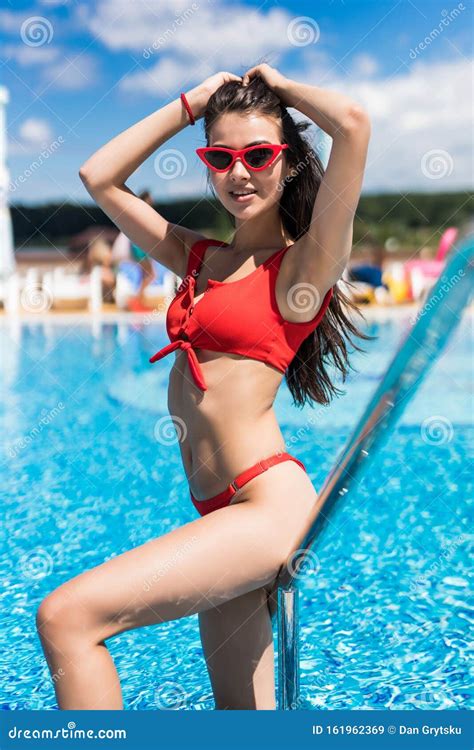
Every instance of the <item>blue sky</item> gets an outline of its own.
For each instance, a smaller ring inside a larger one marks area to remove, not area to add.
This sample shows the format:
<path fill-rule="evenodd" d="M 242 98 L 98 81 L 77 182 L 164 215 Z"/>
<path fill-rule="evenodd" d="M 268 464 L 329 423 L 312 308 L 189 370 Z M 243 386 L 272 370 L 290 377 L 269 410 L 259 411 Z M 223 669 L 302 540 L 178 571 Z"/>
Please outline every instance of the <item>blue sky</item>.
<path fill-rule="evenodd" d="M 363 192 L 432 191 L 472 189 L 472 41 L 473 4 L 439 0 L 326 0 L 322 2 L 275 2 L 204 0 L 101 0 L 82 2 L 75 0 L 7 0 L 0 11 L 0 25 L 4 55 L 0 63 L 0 83 L 8 88 L 10 100 L 7 109 L 10 203 L 36 204 L 48 201 L 91 201 L 77 174 L 80 166 L 102 144 L 220 69 L 240 73 L 264 59 L 291 79 L 343 92 L 366 107 L 372 119 L 372 133 Z M 201 120 L 195 128 L 187 127 L 154 153 L 126 182 L 133 191 L 149 187 L 156 201 L 202 195 L 206 190 L 205 171 L 193 150 L 204 143 Z M 156 171 L 156 159 L 164 149 L 177 149 L 183 166 L 178 177 L 163 180 Z M 320 135 L 315 127 L 312 132 L 315 143 Z"/>

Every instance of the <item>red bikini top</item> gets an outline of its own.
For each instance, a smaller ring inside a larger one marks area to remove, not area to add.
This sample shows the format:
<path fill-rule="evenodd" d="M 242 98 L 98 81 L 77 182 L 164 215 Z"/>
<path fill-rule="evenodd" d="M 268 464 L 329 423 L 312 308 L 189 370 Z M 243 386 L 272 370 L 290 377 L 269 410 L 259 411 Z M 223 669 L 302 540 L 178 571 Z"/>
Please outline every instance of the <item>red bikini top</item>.
<path fill-rule="evenodd" d="M 186 274 L 167 310 L 166 329 L 171 342 L 149 359 L 152 364 L 178 348 L 186 350 L 190 370 L 197 386 L 203 391 L 208 390 L 194 348 L 233 353 L 261 361 L 273 366 L 284 373 L 304 340 L 318 326 L 326 311 L 333 293 L 333 288 L 329 289 L 318 312 L 312 320 L 298 323 L 286 321 L 279 312 L 275 291 L 276 280 L 283 256 L 291 245 L 276 252 L 244 278 L 228 282 L 209 279 L 203 297 L 194 305 L 196 283 L 207 245 L 227 245 L 228 243 L 206 238 L 195 243 L 191 248 Z"/>

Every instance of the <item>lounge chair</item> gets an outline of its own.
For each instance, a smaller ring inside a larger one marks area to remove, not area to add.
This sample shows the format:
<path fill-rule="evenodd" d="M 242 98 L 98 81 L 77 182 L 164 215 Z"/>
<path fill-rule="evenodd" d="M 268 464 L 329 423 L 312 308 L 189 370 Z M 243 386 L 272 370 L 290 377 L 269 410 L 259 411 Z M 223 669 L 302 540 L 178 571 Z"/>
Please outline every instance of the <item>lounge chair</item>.
<path fill-rule="evenodd" d="M 99 312 L 102 308 L 102 268 L 98 265 L 93 267 L 89 274 L 67 274 L 63 267 L 58 267 L 53 270 L 44 274 L 42 288 L 45 299 L 50 298 L 50 308 L 67 310 L 88 308 L 90 312 Z"/>

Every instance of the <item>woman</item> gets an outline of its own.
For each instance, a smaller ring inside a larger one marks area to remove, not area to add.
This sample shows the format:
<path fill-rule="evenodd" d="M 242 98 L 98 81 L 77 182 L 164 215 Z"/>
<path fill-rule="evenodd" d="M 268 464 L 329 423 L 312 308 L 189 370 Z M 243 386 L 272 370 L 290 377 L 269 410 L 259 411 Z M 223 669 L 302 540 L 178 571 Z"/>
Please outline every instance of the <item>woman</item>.
<path fill-rule="evenodd" d="M 90 274 L 95 266 L 101 266 L 102 294 L 103 302 L 108 303 L 113 302 L 113 294 L 115 287 L 115 275 L 112 266 L 112 250 L 110 244 L 102 237 L 98 236 L 92 240 L 89 244 L 81 266 L 80 273 L 85 275 Z"/>
<path fill-rule="evenodd" d="M 173 350 L 177 355 L 171 371 L 168 406 L 176 427 L 191 498 L 201 517 L 70 580 L 51 593 L 40 605 L 36 622 L 52 675 L 64 672 L 54 685 L 61 709 L 122 709 L 120 679 L 104 641 L 120 632 L 198 613 L 202 642 L 217 709 L 275 709 L 275 684 L 271 613 L 275 604 L 272 592 L 279 571 L 304 537 L 317 495 L 302 463 L 288 454 L 272 408 L 286 366 L 288 384 L 297 403 L 304 404 L 306 398 L 325 404 L 336 390 L 325 367 L 330 357 L 345 376 L 347 357 L 344 335 L 360 334 L 344 313 L 343 304 L 350 305 L 335 286 L 350 256 L 353 218 L 360 194 L 370 128 L 366 112 L 344 95 L 291 81 L 265 63 L 249 70 L 243 77 L 221 72 L 118 135 L 92 156 L 80 169 L 81 180 L 99 205 L 132 241 L 184 280 L 168 311 L 168 330 L 173 340 L 152 361 Z M 230 244 L 207 239 L 198 233 L 167 221 L 130 191 L 124 182 L 154 151 L 185 126 L 204 116 L 207 145 L 230 150 L 199 152 L 209 166 L 213 190 L 236 223 Z M 326 171 L 301 135 L 304 125 L 294 123 L 285 106 L 297 107 L 335 139 Z"/>
<path fill-rule="evenodd" d="M 148 255 L 136 245 L 121 231 L 117 237 L 112 248 L 113 260 L 117 271 L 121 261 L 131 261 L 136 263 L 140 266 L 141 272 L 141 278 L 136 294 L 128 298 L 127 305 L 128 309 L 135 312 L 148 312 L 153 310 L 154 308 L 146 304 L 146 300 L 145 289 L 155 280 L 155 275 L 152 263 Z M 146 202 L 148 205 L 153 206 L 153 197 L 149 190 L 142 190 L 137 197 Z"/>

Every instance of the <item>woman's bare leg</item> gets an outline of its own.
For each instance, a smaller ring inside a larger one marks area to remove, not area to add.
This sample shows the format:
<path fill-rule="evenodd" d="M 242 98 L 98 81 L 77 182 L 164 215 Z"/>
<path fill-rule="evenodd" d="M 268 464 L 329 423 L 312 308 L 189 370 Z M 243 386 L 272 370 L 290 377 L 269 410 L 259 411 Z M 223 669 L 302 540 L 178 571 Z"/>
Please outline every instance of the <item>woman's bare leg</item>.
<path fill-rule="evenodd" d="M 254 710 L 271 710 L 276 708 L 274 661 L 274 648 L 271 618 L 267 603 L 268 596 L 266 588 L 262 587 L 235 598 L 218 607 L 199 613 L 199 624 L 203 648 L 215 700 L 215 709 Z"/>
<path fill-rule="evenodd" d="M 230 600 L 273 583 L 283 562 L 294 547 L 295 540 L 304 533 L 304 523 L 317 496 L 308 477 L 294 462 L 284 462 L 253 479 L 242 491 L 240 502 L 209 514 L 114 558 L 66 582 L 42 601 L 37 614 L 37 627 L 54 682 L 58 706 L 62 709 L 119 709 L 123 707 L 118 675 L 104 641 L 123 631 L 176 619 L 220 607 Z"/>
<path fill-rule="evenodd" d="M 140 265 L 142 270 L 142 277 L 136 296 L 143 304 L 146 304 L 145 291 L 148 286 L 153 282 L 155 278 L 155 274 L 151 262 L 149 258 L 145 258 L 140 261 Z"/>

